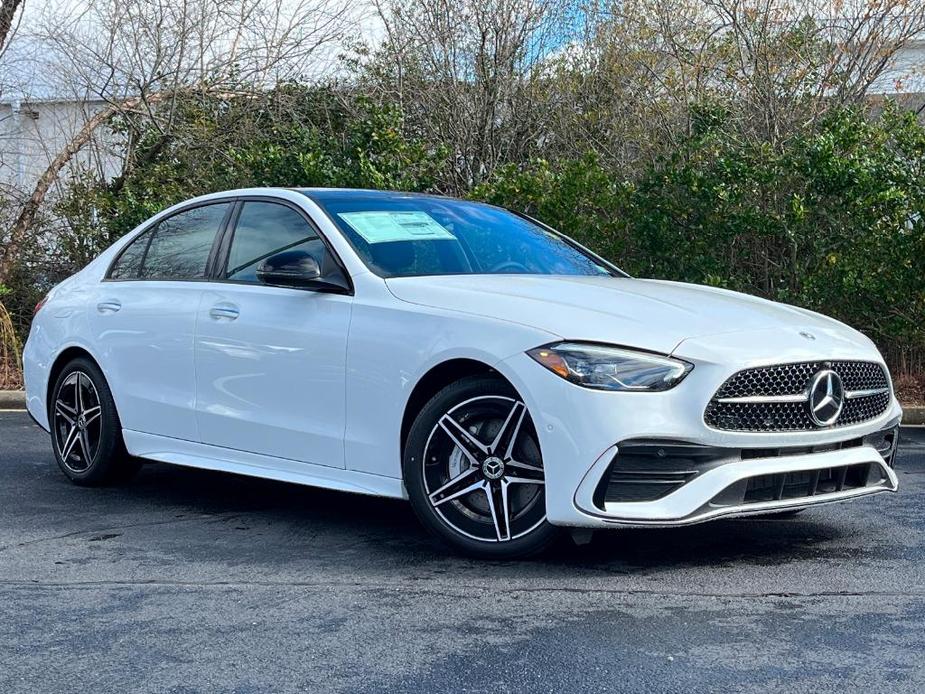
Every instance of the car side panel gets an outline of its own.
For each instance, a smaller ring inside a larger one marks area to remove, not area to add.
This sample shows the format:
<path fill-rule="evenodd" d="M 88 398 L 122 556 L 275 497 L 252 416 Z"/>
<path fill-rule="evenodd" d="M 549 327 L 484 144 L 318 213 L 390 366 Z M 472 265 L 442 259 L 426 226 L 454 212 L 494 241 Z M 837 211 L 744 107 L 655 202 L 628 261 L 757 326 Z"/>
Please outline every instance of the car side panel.
<path fill-rule="evenodd" d="M 193 352 L 195 321 L 205 283 L 174 281 L 128 281 L 124 282 L 103 282 L 97 285 L 89 300 L 88 313 L 91 333 L 90 342 L 95 345 L 99 360 L 115 397 L 123 428 L 197 442 L 199 437 L 195 414 L 195 377 Z M 116 310 L 111 309 L 117 304 L 121 307 Z"/>
<path fill-rule="evenodd" d="M 426 373 L 439 364 L 453 359 L 466 358 L 494 366 L 507 356 L 561 338 L 553 334 L 517 324 L 409 304 L 398 300 L 390 293 L 382 280 L 371 275 L 359 278 L 348 343 L 346 395 L 347 413 L 345 448 L 347 469 L 391 477 L 401 478 L 401 426 L 406 404 L 415 386 Z"/>
<path fill-rule="evenodd" d="M 75 276 L 57 287 L 48 301 L 33 321 L 23 355 L 23 367 L 28 410 L 40 425 L 48 429 L 47 393 L 49 386 L 50 371 L 58 356 L 71 347 L 78 347 L 93 355 L 95 351 L 90 335 L 86 309 L 92 295 L 92 287 Z"/>
<path fill-rule="evenodd" d="M 261 478 L 370 495 L 397 498 L 406 498 L 401 480 L 377 475 L 371 475 L 336 467 L 314 464 L 181 440 L 125 430 L 124 437 L 128 449 L 137 455 L 147 459 L 173 464 L 245 475 Z"/>
<path fill-rule="evenodd" d="M 344 467 L 343 440 L 345 409 L 344 398 L 345 356 L 352 297 L 294 289 L 218 282 L 210 284 L 203 294 L 198 320 L 196 347 L 197 418 L 200 425 L 201 441 L 205 444 L 332 467 Z M 234 312 L 231 319 L 214 312 L 224 307 Z"/>

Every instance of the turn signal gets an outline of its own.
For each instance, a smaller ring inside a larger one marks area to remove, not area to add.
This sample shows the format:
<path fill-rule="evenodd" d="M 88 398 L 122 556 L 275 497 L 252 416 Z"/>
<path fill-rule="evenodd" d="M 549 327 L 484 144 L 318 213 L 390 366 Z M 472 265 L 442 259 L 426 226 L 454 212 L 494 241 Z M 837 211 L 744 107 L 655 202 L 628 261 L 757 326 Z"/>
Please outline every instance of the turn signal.
<path fill-rule="evenodd" d="M 532 358 L 547 368 L 563 378 L 568 379 L 571 373 L 568 365 L 565 359 L 557 353 L 547 349 L 541 348 L 527 352 Z"/>

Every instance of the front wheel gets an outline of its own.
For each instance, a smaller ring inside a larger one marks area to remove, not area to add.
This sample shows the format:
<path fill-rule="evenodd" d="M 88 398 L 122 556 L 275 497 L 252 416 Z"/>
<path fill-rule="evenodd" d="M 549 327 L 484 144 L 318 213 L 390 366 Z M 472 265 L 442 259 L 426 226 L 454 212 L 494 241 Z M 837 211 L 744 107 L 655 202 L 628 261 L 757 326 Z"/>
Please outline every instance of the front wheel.
<path fill-rule="evenodd" d="M 403 463 L 405 482 L 413 508 L 424 525 L 440 539 L 466 554 L 483 557 L 514 558 L 536 554 L 550 545 L 560 532 L 546 520 L 545 473 L 535 428 L 525 405 L 509 385 L 496 377 L 469 377 L 446 387 L 430 400 L 418 415 L 408 436 Z"/>

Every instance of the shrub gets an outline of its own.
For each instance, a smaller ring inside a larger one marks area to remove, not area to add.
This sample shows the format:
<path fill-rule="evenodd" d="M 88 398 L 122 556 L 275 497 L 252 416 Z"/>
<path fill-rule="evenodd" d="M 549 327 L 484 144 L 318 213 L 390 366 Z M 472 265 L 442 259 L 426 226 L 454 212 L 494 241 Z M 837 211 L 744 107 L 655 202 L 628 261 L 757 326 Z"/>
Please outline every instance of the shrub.
<path fill-rule="evenodd" d="M 671 157 L 657 162 L 632 182 L 614 178 L 593 154 L 579 160 L 555 162 L 535 161 L 523 166 L 507 166 L 490 183 L 474 189 L 473 196 L 533 213 L 611 259 L 632 274 L 722 286 L 810 308 L 836 317 L 868 333 L 900 368 L 925 354 L 925 217 L 925 129 L 913 115 L 890 109 L 875 121 L 858 110 L 839 110 L 826 117 L 816 130 L 802 134 L 778 148 L 738 140 L 721 118 L 700 124 Z"/>
<path fill-rule="evenodd" d="M 925 129 L 912 114 L 889 107 L 876 118 L 859 109 L 834 109 L 811 128 L 775 145 L 742 136 L 732 111 L 710 104 L 692 107 L 692 127 L 673 150 L 635 172 L 620 171 L 592 151 L 583 157 L 509 163 L 498 168 L 488 181 L 469 190 L 469 196 L 524 211 L 568 233 L 634 275 L 721 286 L 803 306 L 838 318 L 868 333 L 882 348 L 897 375 L 925 371 L 925 174 Z M 35 283 L 36 261 L 16 279 L 15 312 L 25 326 L 27 309 L 44 284 L 78 268 L 105 246 L 156 211 L 199 192 L 253 185 L 308 185 L 433 190 L 454 162 L 448 151 L 408 134 L 399 108 L 358 97 L 334 99 L 329 92 L 289 86 L 269 93 L 264 108 L 238 111 L 238 104 L 196 101 L 182 106 L 172 136 L 165 142 L 157 133 L 125 124 L 135 145 L 123 176 L 111 182 L 85 175 L 77 178 L 56 208 L 69 224 L 56 238 L 56 259 Z"/>
<path fill-rule="evenodd" d="M 22 377 L 20 357 L 21 351 L 21 344 L 9 313 L 2 302 L 2 297 L 10 291 L 0 284 L 0 390 L 17 389 L 22 387 Z"/>

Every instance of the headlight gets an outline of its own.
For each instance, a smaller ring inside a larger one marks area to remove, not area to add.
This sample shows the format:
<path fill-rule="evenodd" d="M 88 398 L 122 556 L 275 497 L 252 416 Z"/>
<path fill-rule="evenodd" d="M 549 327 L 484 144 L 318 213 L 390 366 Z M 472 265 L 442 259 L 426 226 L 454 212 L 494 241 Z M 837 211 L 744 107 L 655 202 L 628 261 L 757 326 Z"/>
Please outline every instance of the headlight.
<path fill-rule="evenodd" d="M 693 368 L 692 364 L 672 358 L 597 344 L 564 342 L 529 350 L 527 354 L 546 368 L 569 381 L 588 388 L 612 391 L 665 391 L 677 385 Z"/>

